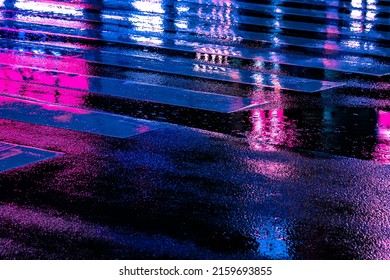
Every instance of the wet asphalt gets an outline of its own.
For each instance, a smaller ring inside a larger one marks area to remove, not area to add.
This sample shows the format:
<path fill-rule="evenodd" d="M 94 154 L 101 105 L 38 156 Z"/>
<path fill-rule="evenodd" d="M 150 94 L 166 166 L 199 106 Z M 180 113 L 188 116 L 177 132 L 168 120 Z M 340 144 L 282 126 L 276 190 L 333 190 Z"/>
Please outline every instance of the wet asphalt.
<path fill-rule="evenodd" d="M 388 0 L 352 1 L 223 1 L 205 0 L 101 1 L 97 0 L 51 1 L 0 1 L 0 259 L 390 259 L 390 114 L 389 51 L 390 25 Z"/>

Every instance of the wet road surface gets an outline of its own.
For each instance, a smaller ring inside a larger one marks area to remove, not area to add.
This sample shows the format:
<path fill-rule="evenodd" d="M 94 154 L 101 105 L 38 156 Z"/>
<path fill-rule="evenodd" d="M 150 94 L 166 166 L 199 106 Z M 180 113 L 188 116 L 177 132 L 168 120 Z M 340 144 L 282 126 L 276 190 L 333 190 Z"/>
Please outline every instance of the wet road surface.
<path fill-rule="evenodd" d="M 252 1 L 188 0 L 113 1 L 87 0 L 59 1 L 0 0 L 0 258 L 5 259 L 390 259 L 390 51 L 390 2 L 386 0 L 321 1 L 267 0 Z"/>

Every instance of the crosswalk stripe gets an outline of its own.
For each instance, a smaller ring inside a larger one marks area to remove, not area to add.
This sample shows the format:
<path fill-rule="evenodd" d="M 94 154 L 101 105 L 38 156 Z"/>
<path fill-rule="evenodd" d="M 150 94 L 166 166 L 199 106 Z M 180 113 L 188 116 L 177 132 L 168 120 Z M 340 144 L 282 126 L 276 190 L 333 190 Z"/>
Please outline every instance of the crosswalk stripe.
<path fill-rule="evenodd" d="M 0 172 L 8 171 L 9 170 L 22 167 L 30 164 L 39 162 L 56 157 L 61 155 L 61 153 L 39 149 L 31 147 L 16 145 L 0 141 Z"/>
<path fill-rule="evenodd" d="M 0 114 L 0 118 L 5 119 L 29 123 L 83 132 L 120 138 L 126 138 L 130 137 L 153 130 L 160 129 L 167 125 L 161 123 L 143 120 L 96 111 L 82 109 L 78 108 L 19 99 L 0 95 L 0 103 L 1 109 Z"/>

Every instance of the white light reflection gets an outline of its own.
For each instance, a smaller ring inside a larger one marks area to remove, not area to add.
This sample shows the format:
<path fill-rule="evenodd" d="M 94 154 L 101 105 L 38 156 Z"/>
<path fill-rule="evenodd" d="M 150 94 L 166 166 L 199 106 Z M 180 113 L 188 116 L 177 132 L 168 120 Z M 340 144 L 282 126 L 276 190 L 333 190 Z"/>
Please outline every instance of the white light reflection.
<path fill-rule="evenodd" d="M 163 43 L 163 42 L 160 38 L 154 37 L 149 37 L 138 35 L 130 35 L 130 37 L 129 38 L 137 42 L 142 43 L 147 43 L 149 45 L 162 45 Z"/>
<path fill-rule="evenodd" d="M 345 46 L 346 46 L 352 49 L 360 49 L 360 41 L 356 40 L 348 40 L 347 42 L 346 40 Z"/>
<path fill-rule="evenodd" d="M 176 8 L 179 14 L 182 13 L 188 12 L 190 9 L 189 7 L 183 6 L 177 6 Z"/>
<path fill-rule="evenodd" d="M 121 21 L 126 21 L 129 19 L 126 17 L 116 15 L 104 14 L 100 16 L 104 19 L 109 19 Z"/>
<path fill-rule="evenodd" d="M 49 12 L 59 14 L 77 16 L 83 16 L 83 11 L 81 8 L 77 8 L 73 6 L 67 6 L 63 3 L 62 5 L 53 4 L 45 2 L 28 1 L 24 1 L 20 0 L 21 1 L 17 1 L 14 5 L 15 7 L 21 10 L 25 10 L 43 12 Z"/>
<path fill-rule="evenodd" d="M 52 26 L 61 27 L 72 28 L 81 30 L 85 30 L 86 29 L 88 25 L 84 22 L 77 21 L 73 20 L 66 20 L 53 18 L 36 16 L 32 16 L 16 15 L 15 18 L 17 21 L 33 24 L 42 24 Z"/>
<path fill-rule="evenodd" d="M 352 19 L 361 20 L 362 18 L 363 12 L 361 10 L 353 9 L 351 12 L 351 17 Z"/>
<path fill-rule="evenodd" d="M 376 160 L 384 164 L 390 164 L 390 112 L 380 110 L 378 113 L 377 136 L 377 142 L 373 156 Z"/>
<path fill-rule="evenodd" d="M 374 21 L 376 16 L 376 12 L 372 11 L 367 11 L 366 14 L 365 19 L 369 21 Z"/>
<path fill-rule="evenodd" d="M 352 21 L 350 27 L 350 31 L 354 32 L 355 33 L 362 33 L 363 29 L 363 25 L 362 23 L 357 21 Z"/>
<path fill-rule="evenodd" d="M 128 21 L 132 23 L 134 30 L 138 31 L 158 33 L 163 33 L 164 29 L 164 22 L 163 15 L 160 15 L 165 13 L 165 10 L 163 9 L 162 0 L 157 1 L 159 2 L 152 1 L 154 2 L 144 1 L 135 1 L 131 4 L 139 11 L 141 12 L 154 13 L 158 14 L 132 14 L 129 18 L 128 16 Z M 145 37 L 140 36 L 138 39 L 142 38 L 142 42 L 144 42 Z"/>
<path fill-rule="evenodd" d="M 252 149 L 257 150 L 267 150 L 267 151 L 276 149 L 272 145 L 293 147 L 298 142 L 296 136 L 296 128 L 295 124 L 290 121 L 285 117 L 283 109 L 265 110 L 256 109 L 252 111 L 251 119 L 252 125 L 252 131 L 247 134 L 248 143 Z"/>
<path fill-rule="evenodd" d="M 162 1 L 155 2 L 153 1 L 135 1 L 132 3 L 133 7 L 142 12 L 148 12 L 161 13 L 165 13 L 165 11 L 162 7 Z"/>
<path fill-rule="evenodd" d="M 186 21 L 181 20 L 176 22 L 175 21 L 175 26 L 179 29 L 188 29 L 188 22 Z"/>
<path fill-rule="evenodd" d="M 196 13 L 200 19 L 205 19 L 209 22 L 217 22 L 211 24 L 206 28 L 203 24 L 197 26 L 195 31 L 199 34 L 204 34 L 210 38 L 216 38 L 220 40 L 231 42 L 241 41 L 243 39 L 237 36 L 232 28 L 237 19 L 235 15 L 231 0 L 212 0 L 213 6 L 203 9 L 201 5 Z M 196 60 L 199 62 L 194 64 L 193 70 L 197 72 L 217 73 L 226 76 L 235 81 L 240 81 L 242 77 L 240 71 L 230 68 L 226 68 L 229 63 L 229 57 L 241 57 L 242 53 L 229 46 L 215 45 L 198 45 L 191 43 L 191 45 L 196 51 Z M 183 41 L 176 41 L 176 44 L 184 45 L 188 45 L 188 43 Z"/>
<path fill-rule="evenodd" d="M 373 24 L 371 23 L 367 23 L 365 26 L 365 27 L 364 31 L 368 33 L 369 32 L 372 30 L 373 26 Z"/>
<path fill-rule="evenodd" d="M 129 21 L 133 24 L 134 28 L 134 30 L 139 31 L 151 32 L 162 33 L 164 30 L 163 23 L 163 19 L 160 15 L 155 16 L 143 15 L 131 15 L 133 16 L 129 17 Z"/>

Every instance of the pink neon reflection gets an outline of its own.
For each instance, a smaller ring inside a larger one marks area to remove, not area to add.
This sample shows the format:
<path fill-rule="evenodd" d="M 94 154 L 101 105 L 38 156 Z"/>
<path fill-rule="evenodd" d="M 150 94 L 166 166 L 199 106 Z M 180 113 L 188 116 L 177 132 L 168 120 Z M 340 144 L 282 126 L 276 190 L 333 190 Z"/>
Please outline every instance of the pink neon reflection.
<path fill-rule="evenodd" d="M 70 73 L 79 74 L 85 75 L 89 73 L 85 59 L 81 59 L 76 56 L 65 56 L 57 57 L 59 56 L 49 55 L 37 54 L 29 52 L 23 52 L 11 51 L 9 52 L 0 53 L 0 63 L 15 65 L 20 66 L 34 67 L 42 69 L 54 70 L 65 71 Z"/>
<path fill-rule="evenodd" d="M 14 96 L 22 96 L 29 99 L 52 103 L 59 103 L 74 106 L 79 106 L 84 104 L 83 97 L 88 93 L 84 92 L 89 90 L 89 84 L 88 77 L 77 75 L 78 74 L 88 75 L 90 72 L 86 61 L 75 56 L 64 56 L 60 57 L 52 55 L 45 55 L 25 52 L 12 51 L 4 53 L 0 53 L 0 63 L 6 64 L 0 72 L 0 89 L 2 93 Z M 84 114 L 84 110 L 71 109 L 73 113 Z M 65 71 L 69 73 L 55 73 L 50 70 Z M 56 108 L 50 107 L 46 109 L 54 110 Z M 39 70 L 35 68 L 42 68 L 48 70 Z"/>
<path fill-rule="evenodd" d="M 252 148 L 256 150 L 276 150 L 272 145 L 281 145 L 291 147 L 295 146 L 298 141 L 295 126 L 292 122 L 290 122 L 285 118 L 283 109 L 277 109 L 273 110 L 253 110 L 252 113 L 251 118 L 253 126 L 252 131 L 247 135 L 249 143 Z"/>
<path fill-rule="evenodd" d="M 84 103 L 84 97 L 88 94 L 85 92 L 68 89 L 59 88 L 50 86 L 39 85 L 26 82 L 19 82 L 3 80 L 0 80 L 0 92 L 7 95 L 26 98 L 30 100 L 34 100 L 52 103 L 65 104 L 71 106 L 82 106 Z"/>
<path fill-rule="evenodd" d="M 379 111 L 378 113 L 377 138 L 377 144 L 375 148 L 375 152 L 373 154 L 374 159 L 375 159 L 382 163 L 386 164 L 390 164 L 390 112 L 383 111 Z"/>
<path fill-rule="evenodd" d="M 61 27 L 79 29 L 79 30 L 90 29 L 92 26 L 83 22 L 78 21 L 74 20 L 58 19 L 45 17 L 35 16 L 27 16 L 17 15 L 15 20 L 22 22 L 32 24 L 41 24 L 51 26 L 55 26 L 61 28 Z"/>
<path fill-rule="evenodd" d="M 92 6 L 78 3 L 67 3 L 64 1 L 59 2 L 53 1 L 42 0 L 36 1 L 23 0 L 19 0 L 14 4 L 16 8 L 22 10 L 26 10 L 40 12 L 49 12 L 59 14 L 77 16 L 83 16 L 83 9 L 91 7 Z"/>
<path fill-rule="evenodd" d="M 326 30 L 327 34 L 328 35 L 326 35 L 328 39 L 335 38 L 337 38 L 340 33 L 340 32 L 337 26 L 327 26 Z"/>
<path fill-rule="evenodd" d="M 16 52 L 11 52 L 9 53 L 0 53 L 0 62 L 9 65 L 16 65 L 14 66 L 3 66 L 0 74 L 0 78 L 3 79 L 18 81 L 27 81 L 40 84 L 64 87 L 74 88 L 82 90 L 89 90 L 88 77 L 76 75 L 77 74 L 87 75 L 89 73 L 87 64 L 85 60 L 74 57 L 59 57 L 47 55 L 34 55 Z M 65 71 L 73 74 L 63 73 L 55 74 L 50 71 L 51 70 Z M 41 71 L 34 68 L 43 69 L 47 69 L 48 71 Z M 24 66 L 30 68 L 18 68 L 18 66 Z"/>

